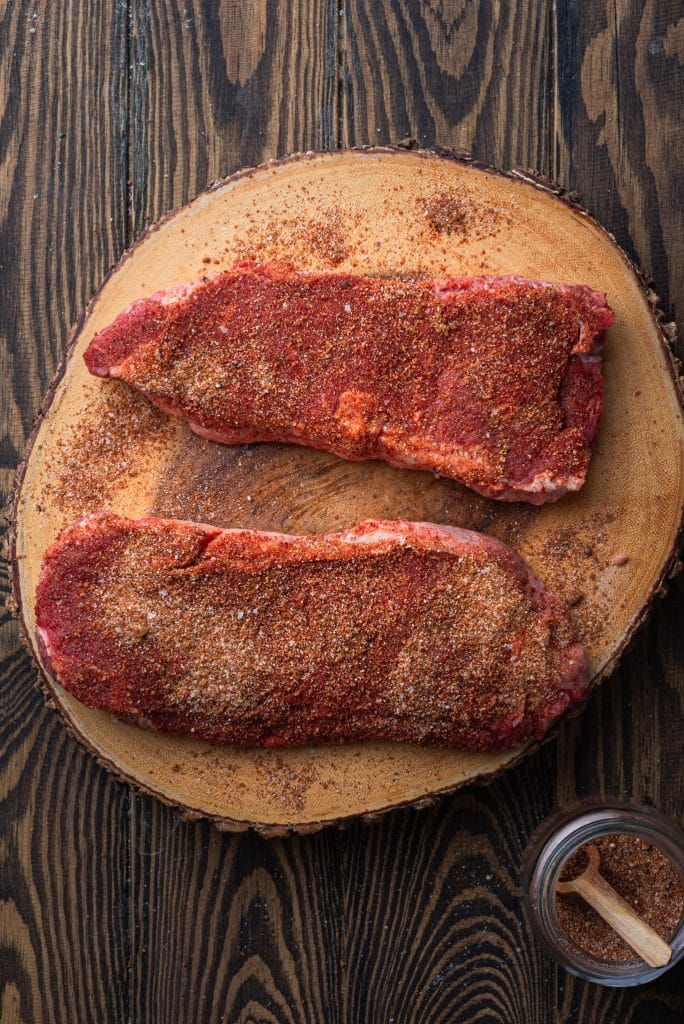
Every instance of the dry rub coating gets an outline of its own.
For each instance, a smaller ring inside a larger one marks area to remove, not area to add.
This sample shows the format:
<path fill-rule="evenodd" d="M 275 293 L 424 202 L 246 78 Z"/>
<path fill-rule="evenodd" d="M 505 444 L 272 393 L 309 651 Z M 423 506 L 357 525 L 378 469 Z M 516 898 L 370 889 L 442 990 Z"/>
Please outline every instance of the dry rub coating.
<path fill-rule="evenodd" d="M 324 449 L 350 460 L 378 458 L 397 466 L 428 470 L 457 480 L 491 498 L 544 503 L 583 486 L 603 402 L 600 350 L 613 317 L 604 296 L 584 286 L 543 283 L 515 277 L 481 277 L 418 281 L 334 273 L 299 273 L 279 266 L 243 264 L 210 279 L 174 288 L 135 302 L 92 341 L 84 357 L 92 374 L 124 380 L 161 408 L 183 418 L 202 436 L 227 444 L 280 440 Z"/>
<path fill-rule="evenodd" d="M 148 727 L 234 746 L 318 744 L 384 739 L 484 750 L 509 749 L 529 737 L 542 737 L 552 721 L 587 694 L 586 660 L 560 601 L 537 580 L 515 552 L 490 536 L 422 523 L 369 521 L 345 532 L 309 537 L 211 527 L 192 523 L 148 518 L 133 520 L 102 511 L 69 526 L 46 554 L 37 591 L 36 618 L 41 656 L 60 684 L 82 701 Z"/>

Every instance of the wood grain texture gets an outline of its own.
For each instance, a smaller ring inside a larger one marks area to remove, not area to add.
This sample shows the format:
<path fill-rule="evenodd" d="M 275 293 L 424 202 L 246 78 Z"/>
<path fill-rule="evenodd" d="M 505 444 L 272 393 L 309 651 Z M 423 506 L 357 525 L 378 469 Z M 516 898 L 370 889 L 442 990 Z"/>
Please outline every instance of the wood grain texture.
<path fill-rule="evenodd" d="M 205 823 L 191 825 L 160 811 L 154 802 L 137 798 L 133 807 L 133 863 L 131 921 L 133 929 L 133 1019 L 143 1021 L 281 1022 L 291 1024 L 337 1022 L 339 921 L 336 881 L 339 874 L 337 834 L 330 831 L 309 839 L 265 840 L 253 834 L 229 838 Z"/>
<path fill-rule="evenodd" d="M 554 175 L 562 185 L 581 194 L 591 211 L 608 225 L 625 248 L 651 276 L 667 315 L 678 318 L 681 336 L 684 295 L 681 224 L 683 204 L 682 173 L 677 151 L 682 140 L 684 87 L 684 22 L 680 3 L 647 1 L 635 3 L 557 5 L 554 32 L 557 43 L 554 98 L 556 135 Z M 684 646 L 681 629 L 683 598 L 681 579 L 663 602 L 656 603 L 651 621 L 636 637 L 630 652 L 607 686 L 594 696 L 588 712 L 564 731 L 559 742 L 556 798 L 559 805 L 577 795 L 618 793 L 649 801 L 680 822 L 684 819 L 684 789 L 681 768 L 684 752 Z M 680 964 L 659 982 L 637 992 L 604 991 L 568 976 L 560 994 L 559 1011 L 562 1020 L 640 1020 L 674 1022 L 684 1015 L 684 965 Z"/>
<path fill-rule="evenodd" d="M 286 1024 L 337 1022 L 339 898 L 336 833 L 313 838 L 267 843 L 254 835 L 225 836 L 205 824 L 180 824 L 172 811 L 151 799 L 136 798 L 131 805 L 131 1009 L 133 1021 L 165 1024 L 177 1021 Z M 337 5 L 320 0 L 189 3 L 135 1 L 133 8 L 131 130 L 135 143 L 131 173 L 134 234 L 169 210 L 183 204 L 211 182 L 239 168 L 297 151 L 334 148 L 337 143 Z"/>
<path fill-rule="evenodd" d="M 341 145 L 354 145 L 394 143 L 409 136 L 425 147 L 442 146 L 469 152 L 494 166 L 532 168 L 546 176 L 550 173 L 549 126 L 550 23 L 549 5 L 535 2 L 469 3 L 458 0 L 372 0 L 352 0 L 342 5 L 341 68 Z"/>
<path fill-rule="evenodd" d="M 545 1022 L 556 1011 L 557 970 L 542 957 L 526 921 L 521 920 L 517 887 L 518 843 L 553 807 L 554 749 L 548 747 L 487 789 L 476 788 L 427 812 L 394 815 L 368 833 L 357 827 L 349 844 L 343 901 L 346 970 L 342 980 L 344 1020 L 357 1022 L 394 1021 L 398 1024 L 429 1021 Z M 344 19 L 342 141 L 351 145 L 413 137 L 422 145 L 439 144 L 470 151 L 478 158 L 503 166 L 535 167 L 542 175 L 550 172 L 549 121 L 550 41 L 548 13 L 536 4 L 370 3 L 357 0 L 349 5 Z M 537 57 L 521 64 L 518 57 L 526 49 Z"/>
<path fill-rule="evenodd" d="M 337 6 L 327 0 L 251 0 L 190 1 L 184 3 L 131 0 L 130 113 L 132 214 L 134 236 L 164 213 L 183 204 L 215 180 L 268 159 L 310 149 L 331 149 L 337 145 Z"/>
<path fill-rule="evenodd" d="M 44 5 L 0 2 L 0 415 L 1 505 L 6 498 L 15 466 L 48 382 L 64 351 L 69 330 L 92 291 L 126 245 L 126 19 L 122 5 L 85 2 Z M 0 630 L 0 1018 L 4 1023 L 126 1019 L 128 932 L 125 912 L 128 834 L 126 789 L 113 784 L 63 730 L 34 687 L 34 669 L 19 643 L 16 625 L 3 607 Z M 0 581 L 3 598 L 10 592 L 5 571 Z"/>
<path fill-rule="evenodd" d="M 678 155 L 684 140 L 684 122 L 681 111 L 684 94 L 684 15 L 679 0 L 623 0 L 607 4 L 556 4 L 557 67 L 555 73 L 554 120 L 556 125 L 553 174 L 560 184 L 581 194 L 594 214 L 613 231 L 621 245 L 637 257 L 646 273 L 653 278 L 665 309 L 681 318 L 684 314 L 684 240 L 680 229 L 684 175 Z"/>
<path fill-rule="evenodd" d="M 648 796 L 676 818 L 684 813 L 681 776 L 683 683 L 680 586 L 661 606 L 612 681 L 597 694 L 580 721 L 564 725 L 560 739 L 488 789 L 475 788 L 424 811 L 395 813 L 373 826 L 271 844 L 252 836 L 223 836 L 204 824 L 179 823 L 171 812 L 116 785 L 67 738 L 30 684 L 33 672 L 5 615 L 0 667 L 0 1021 L 4 1022 L 277 1022 L 552 1024 L 678 1024 L 684 1012 L 682 966 L 643 990 L 612 991 L 578 983 L 545 959 L 519 912 L 517 874 L 520 852 L 533 826 L 561 801 L 598 791 Z M 676 2 L 565 3 L 539 3 L 383 0 L 316 3 L 307 0 L 71 2 L 40 7 L 36 33 L 30 31 L 37 6 L 0 0 L 0 337 L 2 464 L 7 480 L 74 318 L 119 251 L 146 223 L 238 166 L 300 148 L 392 141 L 412 134 L 422 142 L 469 148 L 482 160 L 557 174 L 641 258 L 672 313 L 682 310 L 681 172 L 682 26 Z M 53 150 L 50 128 L 55 119 L 66 133 Z"/>
<path fill-rule="evenodd" d="M 549 748 L 487 789 L 476 787 L 425 812 L 404 811 L 371 828 L 355 827 L 343 841 L 343 855 L 345 942 L 342 955 L 347 966 L 343 996 L 343 1020 L 363 1022 L 486 1021 L 517 1022 L 541 1021 L 555 995 L 548 990 L 549 971 L 537 945 L 529 939 L 526 921 L 522 921 L 516 869 L 526 837 L 545 814 L 544 783 L 552 764 Z"/>

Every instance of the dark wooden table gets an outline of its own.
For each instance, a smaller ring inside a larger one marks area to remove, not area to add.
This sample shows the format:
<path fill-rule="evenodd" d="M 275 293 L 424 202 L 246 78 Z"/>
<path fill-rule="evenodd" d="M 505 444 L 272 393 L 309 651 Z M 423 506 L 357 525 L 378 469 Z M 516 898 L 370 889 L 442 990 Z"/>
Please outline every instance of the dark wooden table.
<path fill-rule="evenodd" d="M 2 615 L 0 714 L 0 1021 L 75 1024 L 238 1024 L 410 1024 L 545 1024 L 549 1022 L 676 1024 L 684 1019 L 684 964 L 645 989 L 621 991 L 597 988 L 568 976 L 542 955 L 521 909 L 517 865 L 535 823 L 577 794 L 625 794 L 652 801 L 680 823 L 684 815 L 684 673 L 681 587 L 672 586 L 612 678 L 556 740 L 489 787 L 474 787 L 426 811 L 389 814 L 379 824 L 278 841 L 220 834 L 207 825 L 182 823 L 171 811 L 113 781 L 79 748 L 33 687 L 35 673 L 8 612 Z M 68 330 L 104 274 L 147 224 L 240 166 L 296 151 L 401 140 L 465 149 L 493 165 L 531 167 L 573 190 L 644 266 L 670 315 L 682 314 L 684 299 L 683 181 L 684 7 L 674 0 L 499 0 L 60 0 L 52 3 L 0 0 L 0 356 L 2 475 L 6 492 L 43 393 L 64 352 Z"/>

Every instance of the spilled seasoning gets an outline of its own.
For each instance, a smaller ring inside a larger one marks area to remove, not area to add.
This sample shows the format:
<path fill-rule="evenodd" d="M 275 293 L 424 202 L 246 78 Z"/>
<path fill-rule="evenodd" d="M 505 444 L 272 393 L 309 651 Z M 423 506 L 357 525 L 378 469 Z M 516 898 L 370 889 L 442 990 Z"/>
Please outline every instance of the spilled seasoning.
<path fill-rule="evenodd" d="M 70 520 L 99 508 L 107 508 L 116 492 L 148 467 L 151 459 L 168 443 L 178 426 L 170 417 L 151 406 L 143 397 L 117 382 L 108 382 L 88 401 L 76 423 L 58 443 L 54 453 L 48 456 L 49 466 L 41 487 L 41 506 L 52 504 Z"/>
<path fill-rule="evenodd" d="M 473 201 L 467 189 L 437 188 L 419 197 L 416 201 L 418 213 L 433 234 L 459 237 L 465 239 L 478 240 L 493 236 L 503 223 L 511 223 L 512 219 L 509 213 L 496 205 Z"/>
<path fill-rule="evenodd" d="M 339 207 L 334 206 L 315 214 L 301 217 L 271 218 L 263 228 L 251 227 L 247 234 L 240 235 L 235 239 L 234 252 L 244 259 L 261 259 L 279 256 L 286 252 L 293 263 L 310 261 L 312 257 L 320 259 L 323 263 L 335 267 L 349 257 L 350 251 L 347 235 L 354 221 L 352 215 L 342 212 Z"/>
<path fill-rule="evenodd" d="M 535 553 L 534 564 L 544 582 L 566 603 L 580 639 L 584 644 L 596 643 L 604 633 L 611 609 L 608 595 L 602 597 L 599 591 L 600 576 L 611 563 L 607 528 L 615 519 L 615 513 L 609 508 L 603 512 L 592 513 L 576 523 L 553 531 L 543 542 L 539 552 Z"/>
<path fill-rule="evenodd" d="M 302 811 L 306 804 L 306 798 L 309 790 L 317 781 L 317 773 L 314 766 L 299 763 L 295 764 L 288 763 L 278 754 L 257 754 L 254 761 L 257 772 L 257 794 L 263 799 L 275 800 L 288 812 L 293 813 Z"/>

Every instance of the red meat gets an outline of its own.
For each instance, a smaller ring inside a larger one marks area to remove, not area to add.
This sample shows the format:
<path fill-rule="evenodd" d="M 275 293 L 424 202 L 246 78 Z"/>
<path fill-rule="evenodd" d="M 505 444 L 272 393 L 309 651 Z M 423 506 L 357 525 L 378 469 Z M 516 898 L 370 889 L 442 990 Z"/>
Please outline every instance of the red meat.
<path fill-rule="evenodd" d="M 157 730 L 187 734 L 219 744 L 276 746 L 383 739 L 491 750 L 511 748 L 530 736 L 542 738 L 550 723 L 587 693 L 587 664 L 562 606 L 513 551 L 495 539 L 467 531 L 421 523 L 367 522 L 345 532 L 309 537 L 218 528 L 171 520 L 122 518 L 110 513 L 97 513 L 68 527 L 46 554 L 37 592 L 36 619 L 41 656 L 61 685 L 85 703 Z"/>
<path fill-rule="evenodd" d="M 282 440 L 324 449 L 351 460 L 381 458 L 393 465 L 429 470 L 460 481 L 488 497 L 540 504 L 582 487 L 604 398 L 599 354 L 605 330 L 615 319 L 603 296 L 586 287 L 541 283 L 513 277 L 480 277 L 417 282 L 334 273 L 300 273 L 274 266 L 246 264 L 194 285 L 175 288 L 135 302 L 92 341 L 84 357 L 92 374 L 124 380 L 161 408 L 182 417 L 201 435 L 225 444 Z"/>

